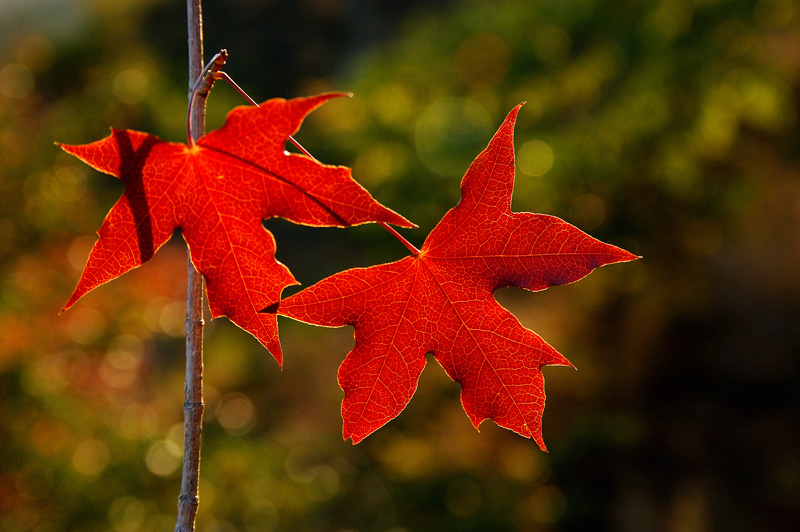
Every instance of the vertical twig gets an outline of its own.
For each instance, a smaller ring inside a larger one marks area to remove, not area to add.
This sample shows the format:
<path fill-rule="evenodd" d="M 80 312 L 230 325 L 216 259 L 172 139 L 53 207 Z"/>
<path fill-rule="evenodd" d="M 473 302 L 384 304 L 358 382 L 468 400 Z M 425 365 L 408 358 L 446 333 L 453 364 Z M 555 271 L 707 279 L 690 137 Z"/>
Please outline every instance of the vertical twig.
<path fill-rule="evenodd" d="M 203 358 L 203 278 L 195 269 L 189 257 L 188 261 L 187 307 L 185 330 L 186 338 L 186 370 L 184 416 L 185 420 L 184 451 L 181 486 L 175 532 L 194 532 L 199 500 L 198 484 L 199 480 L 200 450 L 203 410 L 202 380 Z M 190 98 L 194 97 L 192 89 L 203 68 L 202 10 L 200 0 L 187 0 L 187 12 Z M 205 106 L 206 96 L 197 96 L 190 119 L 190 135 L 194 138 L 204 135 L 205 123 Z"/>

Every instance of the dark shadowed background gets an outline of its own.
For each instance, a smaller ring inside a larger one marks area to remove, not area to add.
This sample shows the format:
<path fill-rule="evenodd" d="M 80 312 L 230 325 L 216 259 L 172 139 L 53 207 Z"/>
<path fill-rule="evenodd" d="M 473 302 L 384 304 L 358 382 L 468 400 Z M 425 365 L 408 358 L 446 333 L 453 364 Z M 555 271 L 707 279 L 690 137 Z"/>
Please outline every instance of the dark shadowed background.
<path fill-rule="evenodd" d="M 795 0 L 529 1 L 205 0 L 206 57 L 224 47 L 232 54 L 225 70 L 257 100 L 337 90 L 356 94 L 327 104 L 307 120 L 297 137 L 322 162 L 347 165 L 376 198 L 421 226 L 403 233 L 417 245 L 458 198 L 459 179 L 513 105 L 525 100 L 516 129 L 517 169 L 514 209 L 558 215 L 596 237 L 644 256 L 643 260 L 601 269 L 578 283 L 538 293 L 503 288 L 497 298 L 578 367 L 544 369 L 548 395 L 543 436 L 551 453 L 487 420 L 477 434 L 460 408 L 458 388 L 431 357 L 414 400 L 399 417 L 357 446 L 342 441 L 336 369 L 352 345 L 352 332 L 280 321 L 286 362 L 282 371 L 254 339 L 222 319 L 206 326 L 206 407 L 199 532 L 345 531 L 521 531 L 788 532 L 800 529 L 800 130 L 800 2 Z M 62 315 L 57 314 L 72 291 L 103 217 L 121 192 L 121 184 L 57 150 L 53 141 L 80 144 L 104 137 L 110 126 L 150 131 L 168 140 L 184 141 L 187 76 L 185 6 L 180 0 L 3 0 L 0 4 L 0 530 L 12 532 L 172 531 L 179 485 L 182 434 L 185 247 L 178 236 L 145 266 L 97 290 Z M 407 251 L 379 226 L 313 230 L 270 219 L 279 255 L 305 286 L 341 269 L 401 258 Z M 210 96 L 208 128 L 220 127 L 229 109 L 245 102 L 221 83 Z"/>

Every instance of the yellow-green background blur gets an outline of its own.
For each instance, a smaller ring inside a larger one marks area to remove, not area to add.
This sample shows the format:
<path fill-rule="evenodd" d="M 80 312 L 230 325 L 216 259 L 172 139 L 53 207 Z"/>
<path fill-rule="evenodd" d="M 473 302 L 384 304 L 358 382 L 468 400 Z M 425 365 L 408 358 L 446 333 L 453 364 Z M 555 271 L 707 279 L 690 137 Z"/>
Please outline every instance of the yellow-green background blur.
<path fill-rule="evenodd" d="M 257 100 L 343 90 L 356 96 L 327 103 L 307 120 L 297 138 L 325 163 L 348 165 L 376 198 L 421 226 L 403 233 L 417 245 L 458 198 L 460 177 L 511 108 L 526 100 L 517 124 L 515 209 L 558 215 L 597 237 L 643 256 L 643 260 L 601 269 L 578 283 L 534 294 L 505 288 L 496 297 L 579 368 L 546 368 L 545 455 L 531 442 L 486 421 L 477 433 L 461 409 L 458 389 L 431 358 L 412 403 L 399 417 L 357 446 L 342 441 L 336 368 L 352 345 L 352 332 L 280 322 L 286 364 L 282 371 L 253 338 L 220 319 L 206 327 L 206 407 L 199 532 L 346 531 L 474 531 L 787 532 L 800 530 L 800 396 L 800 3 L 796 0 L 541 0 L 529 1 L 205 0 L 206 58 L 224 46 L 232 54 L 226 70 Z M 143 267 L 98 289 L 60 316 L 58 311 L 71 293 L 105 212 L 121 193 L 121 184 L 59 151 L 52 142 L 85 143 L 104 137 L 111 126 L 149 131 L 171 141 L 184 141 L 187 76 L 185 7 L 181 0 L 1 0 L 0 5 L 0 530 L 11 532 L 144 532 L 172 530 L 179 486 L 182 434 L 185 247 L 178 236 Z M 305 286 L 338 270 L 398 259 L 407 251 L 376 225 L 344 230 L 302 228 L 271 219 L 280 258 Z M 241 98 L 221 83 L 210 96 L 208 128 L 217 128 Z"/>

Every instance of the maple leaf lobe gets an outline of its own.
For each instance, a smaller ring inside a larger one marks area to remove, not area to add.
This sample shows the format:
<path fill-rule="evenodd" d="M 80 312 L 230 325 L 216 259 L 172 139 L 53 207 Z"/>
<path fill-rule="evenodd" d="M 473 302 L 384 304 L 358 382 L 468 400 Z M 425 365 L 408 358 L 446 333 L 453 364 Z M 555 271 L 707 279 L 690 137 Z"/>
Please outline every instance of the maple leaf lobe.
<path fill-rule="evenodd" d="M 461 385 L 461 403 L 476 430 L 484 419 L 492 419 L 499 425 L 535 440 L 542 450 L 546 450 L 540 430 L 545 400 L 542 365 L 572 366 L 569 361 L 497 303 L 492 292 L 501 286 L 517 286 L 531 291 L 576 281 L 603 264 L 633 260 L 635 256 L 617 247 L 601 242 L 556 217 L 529 213 L 514 213 L 510 210 L 514 176 L 513 130 L 519 105 L 507 117 L 486 148 L 471 165 L 461 182 L 462 200 L 446 214 L 429 235 L 417 256 L 392 263 L 340 272 L 281 301 L 276 313 L 309 323 L 326 326 L 354 325 L 355 345 L 340 367 L 338 381 L 345 394 L 342 404 L 343 437 L 356 443 L 401 413 L 415 391 L 428 352 L 432 352 L 447 374 Z"/>
<path fill-rule="evenodd" d="M 113 129 L 110 136 L 91 144 L 60 147 L 98 170 L 123 180 L 126 190 L 106 216 L 81 277 L 64 310 L 94 288 L 146 262 L 169 239 L 175 229 L 181 229 L 195 267 L 206 278 L 209 306 L 213 317 L 226 316 L 256 337 L 281 364 L 282 358 L 275 316 L 257 312 L 280 299 L 282 289 L 297 282 L 286 267 L 275 259 L 275 240 L 262 224 L 262 220 L 279 215 L 294 222 L 315 226 L 346 226 L 377 221 L 412 227 L 406 219 L 376 202 L 362 186 L 353 180 L 347 167 L 325 165 L 305 155 L 287 153 L 284 148 L 289 136 L 298 130 L 307 113 L 340 94 L 326 94 L 305 98 L 268 100 L 258 107 L 238 107 L 230 111 L 223 127 L 200 138 L 192 149 L 184 144 L 167 142 L 147 133 Z"/>

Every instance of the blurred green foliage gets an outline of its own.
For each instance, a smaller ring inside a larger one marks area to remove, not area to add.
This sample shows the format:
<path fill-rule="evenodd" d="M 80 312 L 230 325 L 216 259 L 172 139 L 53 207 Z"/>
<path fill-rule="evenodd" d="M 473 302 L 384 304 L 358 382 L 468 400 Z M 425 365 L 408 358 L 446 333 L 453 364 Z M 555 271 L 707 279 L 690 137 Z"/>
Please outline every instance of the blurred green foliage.
<path fill-rule="evenodd" d="M 457 388 L 435 364 L 423 373 L 418 393 L 401 416 L 356 447 L 341 442 L 336 368 L 353 343 L 349 330 L 318 330 L 285 320 L 280 323 L 286 359 L 282 372 L 253 339 L 221 320 L 210 323 L 206 336 L 206 407 L 199 532 L 503 530 L 534 531 L 792 531 L 800 528 L 800 394 L 798 390 L 800 342 L 800 138 L 797 113 L 800 90 L 800 3 L 794 0 L 490 1 L 377 3 L 335 0 L 206 2 L 207 50 L 230 49 L 228 72 L 258 100 L 333 90 L 351 90 L 355 97 L 331 102 L 310 116 L 297 138 L 323 162 L 348 165 L 377 199 L 421 225 L 405 235 L 417 244 L 458 199 L 458 180 L 512 106 L 527 100 L 518 120 L 515 209 L 556 214 L 597 237 L 645 256 L 644 260 L 599 271 L 579 283 L 534 294 L 502 289 L 496 297 L 579 367 L 545 369 L 549 395 L 543 433 L 551 454 L 541 454 L 533 443 L 486 422 L 476 434 L 460 408 Z M 185 138 L 185 22 L 182 2 L 159 0 L 35 1 L 0 4 L 0 529 L 15 532 L 105 531 L 142 532 L 173 528 L 182 441 L 183 317 L 185 250 L 177 238 L 144 267 L 93 292 L 67 313 L 57 315 L 76 281 L 103 215 L 122 191 L 119 184 L 57 151 L 52 142 L 84 143 L 104 136 L 109 126 L 146 130 L 178 142 Z M 306 285 L 340 269 L 399 258 L 406 250 L 376 226 L 337 230 L 309 229 L 271 220 L 281 258 Z M 208 127 L 219 127 L 228 109 L 243 102 L 228 87 L 217 86 L 210 97 Z"/>

